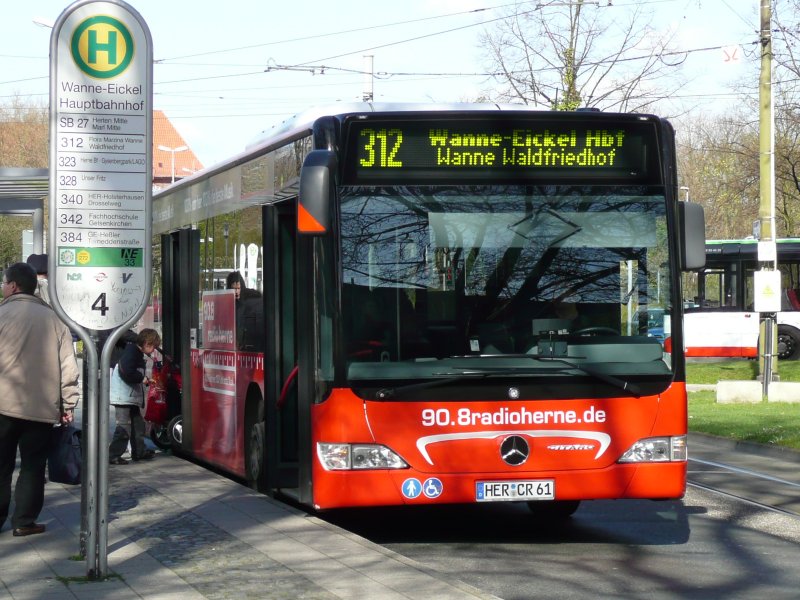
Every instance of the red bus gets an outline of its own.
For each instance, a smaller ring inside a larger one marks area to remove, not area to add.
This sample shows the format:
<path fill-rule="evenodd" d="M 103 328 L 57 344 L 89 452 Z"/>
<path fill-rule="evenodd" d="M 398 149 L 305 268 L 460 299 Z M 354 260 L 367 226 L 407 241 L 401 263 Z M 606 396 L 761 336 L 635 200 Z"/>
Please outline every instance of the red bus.
<path fill-rule="evenodd" d="M 164 347 L 184 369 L 182 449 L 199 460 L 244 478 L 261 491 L 291 497 L 312 508 L 520 501 L 549 514 L 570 515 L 585 498 L 680 498 L 685 492 L 687 412 L 681 319 L 673 319 L 669 340 L 648 332 L 648 310 L 657 307 L 668 315 L 681 309 L 680 271 L 703 266 L 703 214 L 698 205 L 678 201 L 673 132 L 668 122 L 654 116 L 589 112 L 548 112 L 491 105 L 427 107 L 358 104 L 303 114 L 230 160 L 173 185 L 156 196 L 153 210 Z M 230 291 L 219 290 L 220 272 L 239 270 L 248 289 L 249 317 Z"/>

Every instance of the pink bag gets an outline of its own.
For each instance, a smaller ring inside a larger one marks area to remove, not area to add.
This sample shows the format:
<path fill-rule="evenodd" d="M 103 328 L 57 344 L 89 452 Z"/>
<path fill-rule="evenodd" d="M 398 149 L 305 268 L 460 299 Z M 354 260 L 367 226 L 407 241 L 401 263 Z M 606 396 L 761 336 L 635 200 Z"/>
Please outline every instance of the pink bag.
<path fill-rule="evenodd" d="M 143 416 L 144 420 L 154 423 L 160 424 L 166 421 L 168 412 L 165 391 L 156 385 L 151 385 L 147 392 L 144 412 Z"/>

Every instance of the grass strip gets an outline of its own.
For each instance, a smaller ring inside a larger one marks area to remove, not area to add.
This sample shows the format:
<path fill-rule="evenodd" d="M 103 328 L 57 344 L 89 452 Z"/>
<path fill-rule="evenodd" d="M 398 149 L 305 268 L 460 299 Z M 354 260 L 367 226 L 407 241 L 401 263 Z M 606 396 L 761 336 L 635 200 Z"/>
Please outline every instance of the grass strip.
<path fill-rule="evenodd" d="M 715 391 L 690 392 L 688 406 L 689 414 L 688 425 L 690 431 L 710 434 L 735 440 L 774 445 L 800 450 L 800 403 L 759 402 L 755 403 L 717 404 Z"/>
<path fill-rule="evenodd" d="M 715 361 L 687 362 L 687 382 L 693 384 L 715 384 L 721 380 L 756 380 L 759 370 L 758 361 L 742 359 Z M 778 373 L 781 381 L 796 382 L 800 381 L 800 361 L 781 361 L 778 366 Z"/>

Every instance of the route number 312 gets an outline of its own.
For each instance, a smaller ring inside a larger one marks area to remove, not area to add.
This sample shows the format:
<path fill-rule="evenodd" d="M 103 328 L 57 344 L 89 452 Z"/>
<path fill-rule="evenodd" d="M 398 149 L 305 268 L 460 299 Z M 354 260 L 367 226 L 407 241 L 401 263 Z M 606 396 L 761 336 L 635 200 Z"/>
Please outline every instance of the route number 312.
<path fill-rule="evenodd" d="M 363 148 L 360 163 L 362 167 L 372 167 L 376 166 L 385 167 L 403 167 L 402 161 L 395 159 L 403 141 L 403 132 L 399 129 L 381 129 L 376 131 L 370 128 L 366 128 L 361 131 L 361 136 L 366 138 Z"/>

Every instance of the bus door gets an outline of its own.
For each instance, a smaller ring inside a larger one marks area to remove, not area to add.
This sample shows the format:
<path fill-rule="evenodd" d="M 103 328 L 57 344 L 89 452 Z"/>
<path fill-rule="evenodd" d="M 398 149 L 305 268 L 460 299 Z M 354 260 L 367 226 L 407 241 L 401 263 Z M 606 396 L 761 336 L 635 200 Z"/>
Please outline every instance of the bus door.
<path fill-rule="evenodd" d="M 271 322 L 275 324 L 272 348 L 265 372 L 270 374 L 264 379 L 269 382 L 268 398 L 272 397 L 266 412 L 267 426 L 267 441 L 266 464 L 267 490 L 279 489 L 287 493 L 298 487 L 298 433 L 296 307 L 297 280 L 296 271 L 296 200 L 291 200 L 272 206 L 264 223 L 271 231 L 264 237 L 273 245 L 271 254 L 275 259 L 269 264 L 275 273 L 267 280 L 274 282 L 274 289 L 264 291 L 270 296 L 268 308 L 272 316 Z"/>
<path fill-rule="evenodd" d="M 198 311 L 190 309 L 195 305 L 199 287 L 198 275 L 196 266 L 199 262 L 200 244 L 200 234 L 198 230 L 185 228 L 173 233 L 161 236 L 161 268 L 163 285 L 160 310 L 162 317 L 162 348 L 180 366 L 181 372 L 187 374 L 191 373 L 191 331 L 196 332 L 198 327 Z M 191 377 L 185 376 L 183 382 L 181 414 L 185 416 L 182 428 L 182 443 L 185 448 L 191 448 Z"/>

